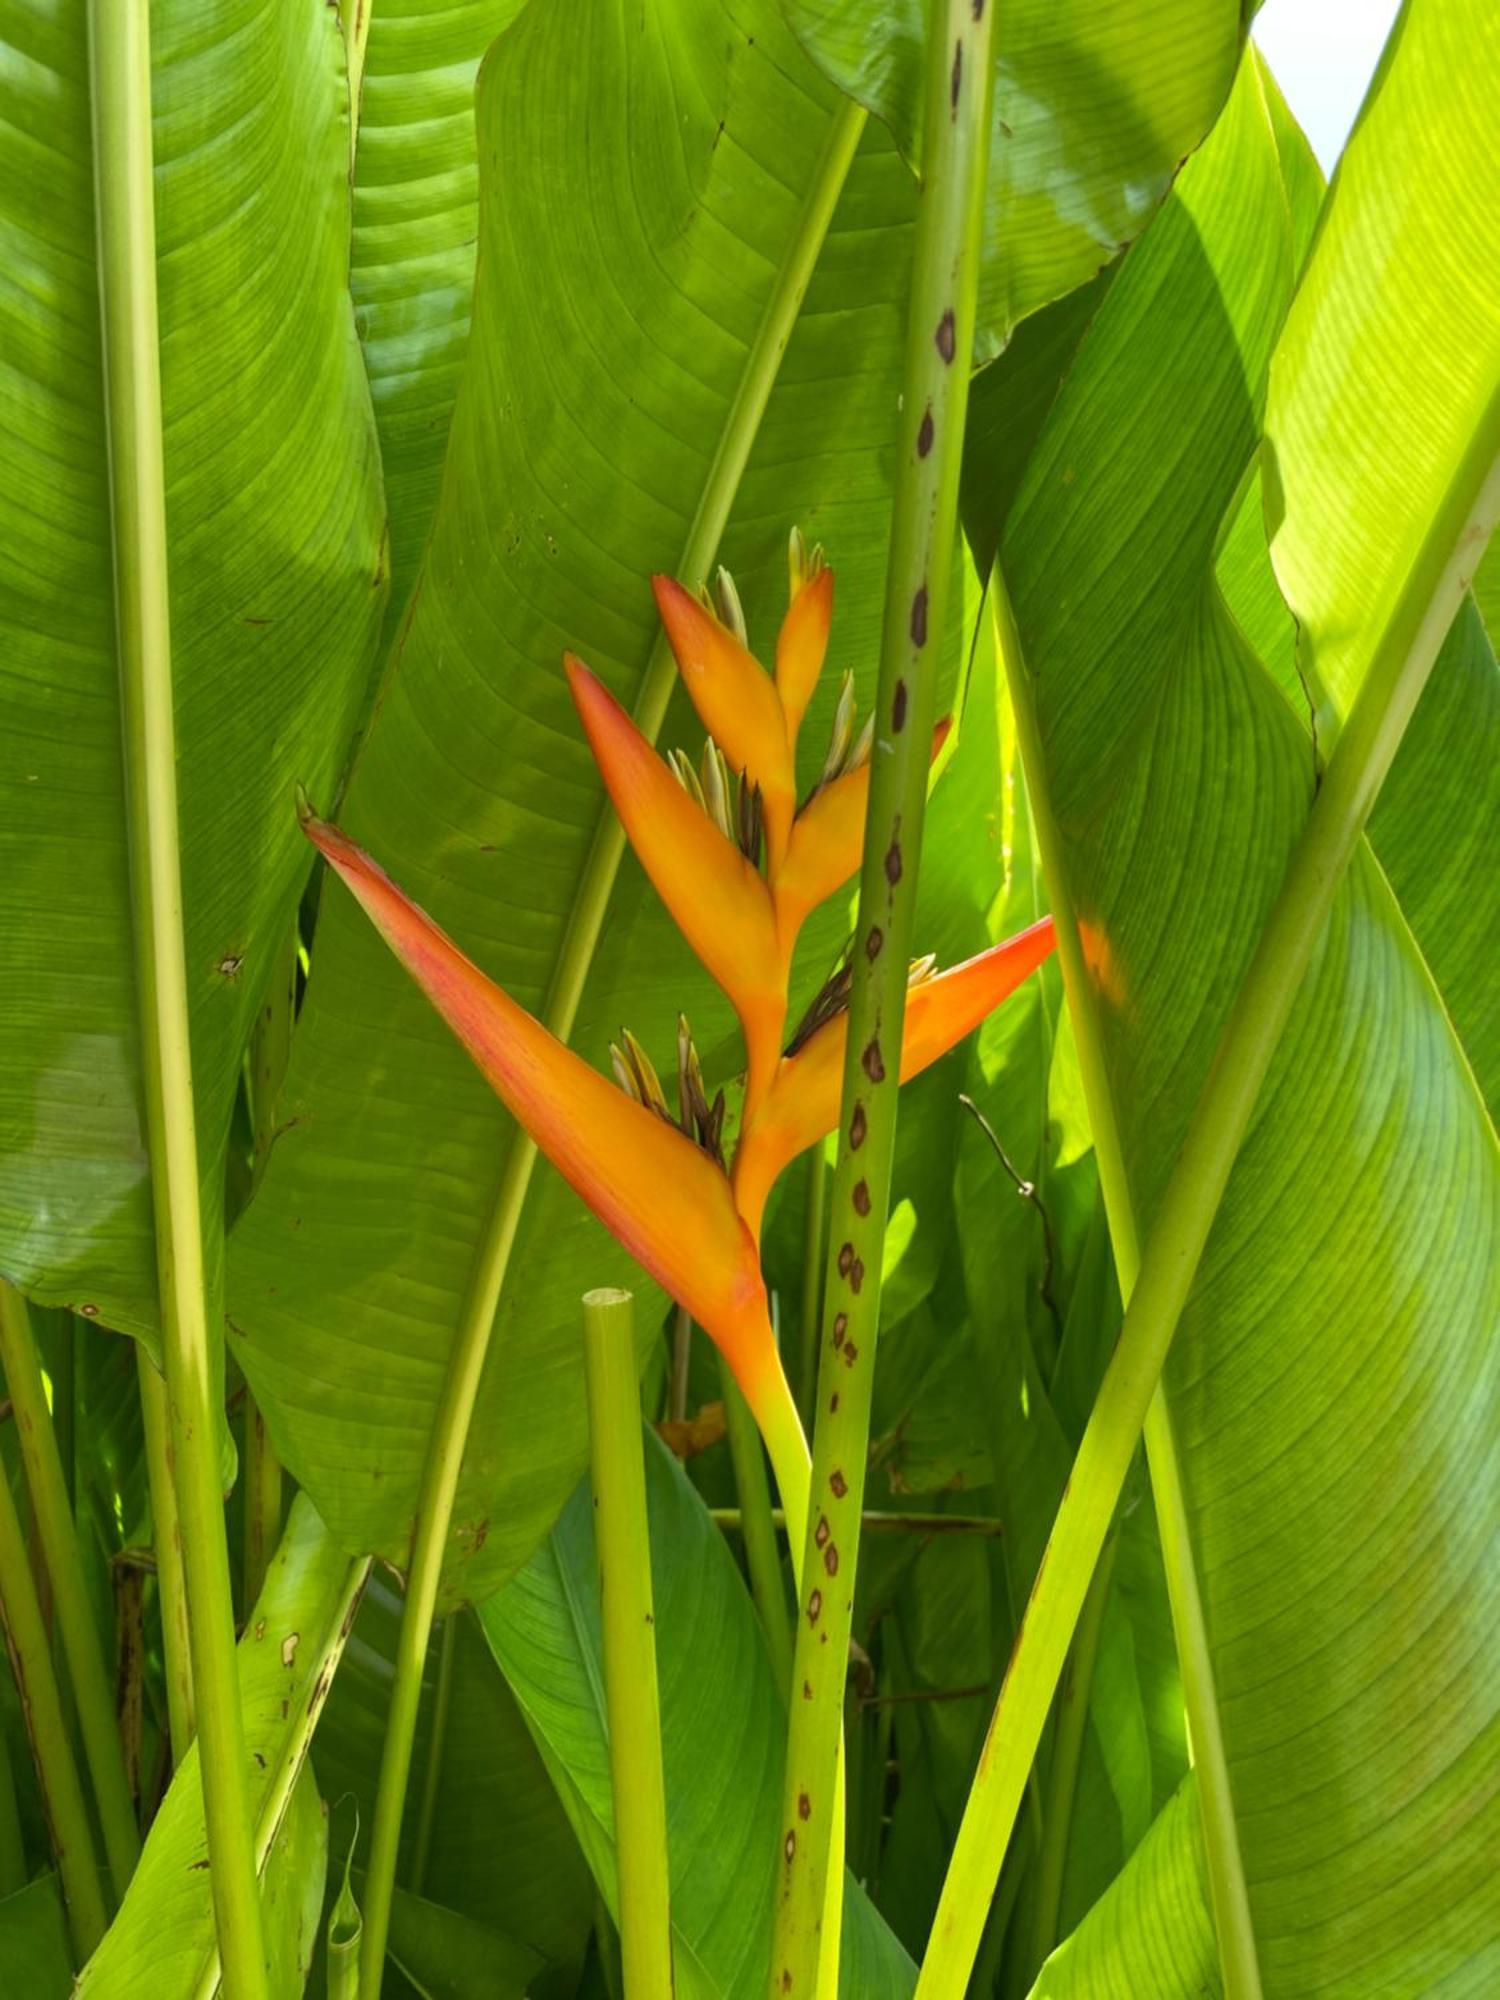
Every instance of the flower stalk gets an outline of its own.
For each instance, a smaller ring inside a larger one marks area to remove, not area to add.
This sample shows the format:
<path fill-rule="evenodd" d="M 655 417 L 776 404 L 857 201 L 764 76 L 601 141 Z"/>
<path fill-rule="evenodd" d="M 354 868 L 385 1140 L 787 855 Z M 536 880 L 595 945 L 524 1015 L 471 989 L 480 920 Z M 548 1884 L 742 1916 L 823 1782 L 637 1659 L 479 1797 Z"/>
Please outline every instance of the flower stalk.
<path fill-rule="evenodd" d="M 991 29 L 995 9 L 963 0 L 939 0 L 929 28 L 923 155 L 904 378 L 899 457 L 847 1031 L 837 1162 L 833 1184 L 812 1480 L 813 1501 L 798 1619 L 769 1992 L 774 1996 L 833 1992 L 837 1980 L 838 1861 L 842 1848 L 837 1770 L 868 1444 L 875 1351 L 917 878 L 942 636 L 945 630 L 976 299 L 992 93 Z"/>
<path fill-rule="evenodd" d="M 232 1601 L 217 1453 L 217 1412 L 211 1364 L 182 901 L 157 299 L 149 8 L 146 0 L 90 0 L 89 27 L 105 405 L 109 447 L 123 755 L 146 1127 L 151 1166 L 171 1458 L 183 1552 L 214 1904 L 228 2000 L 263 2000 L 268 1990 L 249 1808 L 244 1731 L 239 1705 Z"/>
<path fill-rule="evenodd" d="M 601 1287 L 583 1298 L 584 1365 L 589 1411 L 593 1520 L 601 1603 L 605 1687 L 613 1797 L 618 1919 L 626 2000 L 662 2000 L 673 1992 L 669 1859 L 659 1708 L 650 1548 L 632 1298 L 628 1292 Z"/>

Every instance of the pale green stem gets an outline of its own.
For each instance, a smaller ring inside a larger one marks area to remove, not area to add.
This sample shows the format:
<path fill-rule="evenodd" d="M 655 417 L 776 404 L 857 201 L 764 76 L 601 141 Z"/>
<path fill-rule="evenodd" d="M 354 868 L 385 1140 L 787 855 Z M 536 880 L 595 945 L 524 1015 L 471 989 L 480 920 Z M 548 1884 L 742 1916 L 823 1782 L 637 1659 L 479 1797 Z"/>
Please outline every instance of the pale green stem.
<path fill-rule="evenodd" d="M 632 1298 L 628 1292 L 605 1288 L 585 1293 L 583 1305 L 585 1375 L 589 1414 L 593 1522 L 600 1586 L 604 1673 L 614 1811 L 614 1844 L 618 1889 L 617 1907 L 626 2000 L 666 2000 L 673 1990 L 669 1865 L 658 1690 L 650 1548 Z"/>
<path fill-rule="evenodd" d="M 773 1999 L 837 1991 L 842 1881 L 842 1798 L 837 1776 L 869 1436 L 883 1253 L 893 1163 L 904 1015 L 939 668 L 945 636 L 974 330 L 990 131 L 993 5 L 975 12 L 971 0 L 940 0 L 929 11 L 923 158 L 914 241 L 893 509 L 837 1155 L 831 1198 L 808 1539 L 804 1555 L 777 1863 L 777 1890 L 768 1990 Z"/>
<path fill-rule="evenodd" d="M 117 641 L 145 1120 L 152 1171 L 159 1293 L 173 1469 L 188 1590 L 190 1634 L 212 1885 L 228 2000 L 262 2000 L 268 1991 L 249 1809 L 244 1733 L 238 1698 L 232 1597 L 218 1465 L 190 1049 L 188 990 L 182 910 L 157 302 L 148 0 L 90 0 L 89 20 L 104 376 L 112 499 Z"/>
<path fill-rule="evenodd" d="M 39 1787 L 67 1913 L 74 1954 L 80 1964 L 90 1955 L 106 1929 L 106 1910 L 81 1782 L 66 1728 L 48 1638 L 27 1553 L 24 1534 L 8 1480 L 0 1474 L 0 1611 L 3 1615 L 14 1676 L 33 1751 Z"/>
<path fill-rule="evenodd" d="M 251 1188 L 257 1187 L 265 1171 L 276 1132 L 277 1102 L 289 1059 L 296 1012 L 296 989 L 300 948 L 299 928 L 295 918 L 282 940 L 252 1032 L 247 1060 L 248 1096 L 253 1149 Z M 247 1619 L 257 1600 L 281 1531 L 283 1484 L 281 1464 L 252 1390 L 245 1388 L 243 1491 L 243 1552 L 242 1603 Z"/>
<path fill-rule="evenodd" d="M 1329 763 L 1229 1016 L 1144 1250 L 1122 1330 L 1079 1448 L 995 1713 L 954 1850 L 917 1989 L 917 2000 L 951 2000 L 961 1992 L 973 1960 L 993 1884 L 1066 1651 L 1216 1213 L 1263 1083 L 1321 937 L 1333 901 L 1500 507 L 1500 463 L 1492 456 L 1500 415 L 1494 412 L 1458 474 L 1373 653 L 1367 674 Z M 1007 650 L 1019 644 L 1007 603 L 1001 601 Z M 1235 1971 L 1254 1977 L 1253 1962 Z"/>
<path fill-rule="evenodd" d="M 161 1375 L 142 1344 L 137 1342 L 137 1369 L 151 1502 L 153 1546 L 162 1637 L 171 1753 L 174 1770 L 186 1754 L 195 1736 L 195 1710 L 186 1593 L 176 1495 L 171 1475 L 167 1391 Z"/>
<path fill-rule="evenodd" d="M 1108 1541 L 1093 1576 L 1058 1693 L 1030 1905 L 1031 1925 L 1029 1981 L 1055 1945 L 1079 1774 L 1088 1721 L 1090 1694 L 1118 1543 L 1118 1529 Z"/>
<path fill-rule="evenodd" d="M 1211 1896 L 1227 2000 L 1257 2000 L 1260 1990 L 1257 1953 L 1212 1660 L 1164 1382 L 1159 1382 L 1144 1424 L 1145 1443 L 1195 1766 Z M 1032 822 L 1051 899 L 1065 984 L 1122 1303 L 1130 1304 L 1140 1267 L 1139 1238 L 1112 1089 L 1109 1081 L 1096 990 L 1087 968 L 1065 869 L 1061 837 L 1052 808 L 1029 680 L 997 567 L 992 592 L 997 647 L 1006 670 Z"/>
<path fill-rule="evenodd" d="M 432 1716 L 409 1882 L 417 1895 L 425 1894 L 441 1781 L 457 1654 L 459 1612 L 449 1612 L 442 1625 Z"/>
<path fill-rule="evenodd" d="M 807 1180 L 804 1215 L 801 1310 L 797 1375 L 797 1397 L 804 1428 L 812 1431 L 818 1367 L 818 1341 L 822 1312 L 828 1174 L 823 1144 L 812 1146 L 807 1156 Z"/>
<path fill-rule="evenodd" d="M 73 1689 L 81 1733 L 117 1902 L 123 1895 L 140 1853 L 139 1835 L 100 1637 L 91 1609 L 68 1491 L 26 1302 L 12 1286 L 0 1280 L 0 1355 L 14 1412 L 23 1465 L 51 1588 L 54 1612 Z"/>
<path fill-rule="evenodd" d="M 366 1889 L 361 1975 L 363 2000 L 379 2000 L 402 1820 L 425 1658 L 465 1446 L 523 1208 L 538 1155 L 533 1141 L 517 1132 L 510 1146 L 476 1256 L 431 1433 L 413 1533 L 411 1560 L 378 1786 Z M 836 112 L 798 227 L 753 345 L 681 556 L 679 572 L 690 587 L 702 583 L 724 530 L 753 442 L 865 122 L 864 111 L 846 102 Z M 559 954 L 544 1021 L 564 1041 L 571 1032 L 624 847 L 623 829 L 608 809 L 600 821 Z M 635 710 L 636 723 L 654 741 L 664 716 L 675 673 L 670 649 L 660 636 L 652 649 Z"/>
<path fill-rule="evenodd" d="M 736 1517 L 743 1537 L 752 1590 L 779 1690 L 785 1698 L 790 1686 L 793 1648 L 788 1600 L 781 1567 L 762 1440 L 753 1415 L 726 1362 L 721 1361 L 721 1383 L 728 1443 L 741 1505 Z"/>

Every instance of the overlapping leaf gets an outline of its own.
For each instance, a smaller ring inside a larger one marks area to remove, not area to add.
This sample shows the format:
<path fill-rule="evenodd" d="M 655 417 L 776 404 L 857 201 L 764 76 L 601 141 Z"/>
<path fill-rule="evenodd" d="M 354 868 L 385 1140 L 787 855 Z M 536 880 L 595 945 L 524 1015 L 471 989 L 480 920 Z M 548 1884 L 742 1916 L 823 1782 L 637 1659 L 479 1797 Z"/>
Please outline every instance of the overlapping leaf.
<path fill-rule="evenodd" d="M 1263 1973 L 1277 1994 L 1469 1988 L 1495 1930 L 1495 1887 L 1482 1862 L 1500 1807 L 1484 1730 L 1495 1704 L 1494 1668 L 1480 1637 L 1494 1620 L 1492 1495 L 1476 1480 L 1500 1399 L 1491 1331 L 1500 1302 L 1495 1134 L 1413 929 L 1368 850 L 1341 891 L 1213 1234 L 1171 1365 L 1174 1404 Z M 1002 543 L 1074 897 L 1089 942 L 1136 1204 L 1148 1223 L 1236 983 L 1306 813 L 1315 779 L 1308 735 L 1229 619 L 1212 581 L 1215 529 L 1254 450 L 1266 368 L 1295 253 L 1269 113 L 1247 75 L 1218 131 L 1111 287 L 1052 410 Z M 1137 1896 L 1141 1926 L 1063 1992 L 1179 1991 L 1185 1932 L 1203 1921 L 1192 1897 Z M 1430 143 L 1488 158 L 1467 91 L 1439 100 L 1429 76 L 1419 97 Z M 1180 1811 L 1138 1864 L 1190 1881 L 1160 1843 L 1193 1834 Z M 1367 116 L 1355 143 L 1378 145 L 1381 119 L 1416 115 L 1396 94 Z M 1354 365 L 1343 392 L 1370 410 L 1374 393 Z M 1393 219 L 1366 206 L 1371 251 Z M 1420 3 L 1407 12 L 1404 38 L 1423 26 Z M 1109 1908 L 1138 1892 L 1124 1878 Z"/>
<path fill-rule="evenodd" d="M 1090 0 L 1009 0 L 996 27 L 994 116 L 976 352 L 980 360 L 997 353 L 1022 318 L 1088 281 L 1139 233 L 1162 198 L 1179 166 L 1212 125 L 1231 84 L 1244 27 L 1239 0 L 1186 0 L 1135 8 Z M 909 161 L 919 159 L 928 6 L 919 0 L 787 0 L 788 17 L 824 72 L 889 126 Z"/>
<path fill-rule="evenodd" d="M 326 8 L 262 8 L 249 0 L 176 1 L 152 9 L 157 225 L 172 621 L 194 1070 L 209 1218 L 222 1211 L 223 1151 L 245 1035 L 307 866 L 289 806 L 296 779 L 330 786 L 343 760 L 372 659 L 385 587 L 376 442 L 347 293 L 348 122 L 338 25 Z M 41 1299 L 75 1303 L 132 1332 L 155 1325 L 154 1249 L 141 1110 L 114 641 L 113 576 L 94 238 L 86 9 L 70 0 L 0 7 L 0 262 L 8 277 L 0 297 L 0 621 L 0 932 L 6 943 L 0 1014 L 0 1268 Z"/>
<path fill-rule="evenodd" d="M 657 632 L 647 577 L 677 560 L 834 114 L 833 100 L 764 1 L 656 0 L 643 19 L 611 0 L 576 9 L 528 8 L 497 43 L 480 80 L 479 131 L 484 185 L 475 326 L 434 529 L 415 604 L 350 783 L 346 826 L 503 986 L 539 1010 L 585 865 L 602 798 L 560 671 L 567 644 L 629 698 Z M 237 1232 L 229 1301 L 238 1352 L 287 1460 L 348 1544 L 402 1553 L 449 1345 L 512 1126 L 358 913 L 329 898 L 267 1178 Z M 725 549 L 767 651 L 785 596 L 785 533 L 795 519 L 830 547 L 839 573 L 832 664 L 874 672 L 910 179 L 878 130 L 856 162 L 746 473 Z M 623 1258 L 546 1168 L 539 1169 L 522 1219 L 457 1504 L 451 1581 L 487 1588 L 525 1558 L 575 1482 L 584 1455 L 576 1302 L 584 1287 L 627 1274 Z M 662 1058 L 684 1004 L 706 1049 L 728 1033 L 731 1019 L 627 861 L 573 1040 L 598 1061 L 624 1018 Z M 806 937 L 802 989 L 822 979 L 837 943 L 835 911 Z M 805 729 L 810 760 L 825 740 L 836 672 Z M 698 744 L 679 706 L 663 740 Z"/>

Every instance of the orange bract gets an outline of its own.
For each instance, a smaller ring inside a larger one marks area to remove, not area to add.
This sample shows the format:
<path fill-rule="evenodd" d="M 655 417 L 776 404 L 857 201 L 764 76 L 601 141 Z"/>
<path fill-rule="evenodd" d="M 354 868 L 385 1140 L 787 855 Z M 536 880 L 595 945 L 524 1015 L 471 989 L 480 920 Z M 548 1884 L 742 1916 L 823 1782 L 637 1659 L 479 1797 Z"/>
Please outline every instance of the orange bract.
<path fill-rule="evenodd" d="M 760 1108 L 744 1126 L 734 1161 L 735 1198 L 741 1214 L 758 1240 L 766 1198 L 775 1180 L 791 1161 L 833 1129 L 838 1119 L 848 1035 L 848 1013 L 839 1013 L 814 1033 L 796 1055 L 784 1058 Z M 1050 917 L 958 966 L 913 986 L 907 994 L 901 1056 L 901 1078 L 904 1082 L 949 1051 L 1046 960 L 1056 942 Z"/>
<path fill-rule="evenodd" d="M 395 954 L 446 1021 L 517 1121 L 606 1227 L 712 1336 L 729 1359 L 751 1400 L 768 1367 L 779 1368 L 755 1244 L 736 1211 L 724 1171 L 671 1123 L 626 1095 L 547 1030 L 477 968 L 362 850 L 331 825 L 308 816 L 304 829 L 359 901 Z"/>

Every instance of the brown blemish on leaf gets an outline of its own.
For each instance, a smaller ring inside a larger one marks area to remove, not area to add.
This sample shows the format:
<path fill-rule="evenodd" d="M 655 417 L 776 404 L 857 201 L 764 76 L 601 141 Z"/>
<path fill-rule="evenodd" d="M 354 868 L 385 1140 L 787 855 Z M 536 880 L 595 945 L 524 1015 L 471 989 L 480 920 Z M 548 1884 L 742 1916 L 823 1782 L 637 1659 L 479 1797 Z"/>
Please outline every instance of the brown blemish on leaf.
<path fill-rule="evenodd" d="M 300 1641 L 300 1633 L 294 1630 L 283 1639 L 281 1647 L 281 1659 L 283 1667 L 289 1669 L 293 1666 L 295 1657 Z"/>

